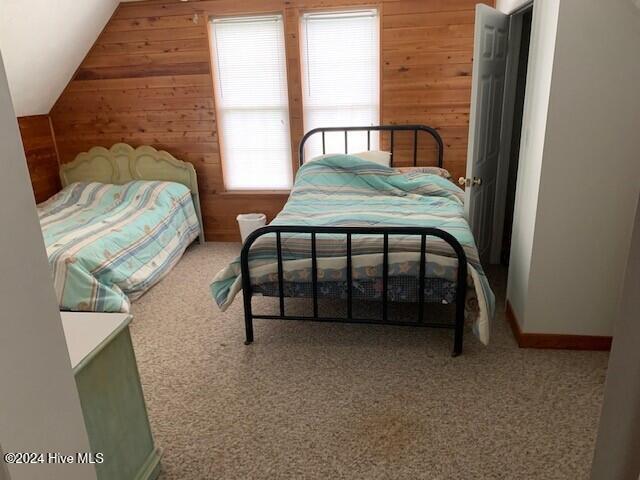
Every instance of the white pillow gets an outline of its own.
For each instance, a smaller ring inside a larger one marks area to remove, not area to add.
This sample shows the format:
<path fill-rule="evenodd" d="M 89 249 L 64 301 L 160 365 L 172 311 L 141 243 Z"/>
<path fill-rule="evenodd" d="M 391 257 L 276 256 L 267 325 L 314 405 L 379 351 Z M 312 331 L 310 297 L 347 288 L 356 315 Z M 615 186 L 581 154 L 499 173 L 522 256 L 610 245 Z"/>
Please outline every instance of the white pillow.
<path fill-rule="evenodd" d="M 391 158 L 391 153 L 386 151 L 373 151 L 365 151 L 357 153 L 352 153 L 351 155 L 358 157 L 362 159 L 370 161 L 389 167 Z"/>

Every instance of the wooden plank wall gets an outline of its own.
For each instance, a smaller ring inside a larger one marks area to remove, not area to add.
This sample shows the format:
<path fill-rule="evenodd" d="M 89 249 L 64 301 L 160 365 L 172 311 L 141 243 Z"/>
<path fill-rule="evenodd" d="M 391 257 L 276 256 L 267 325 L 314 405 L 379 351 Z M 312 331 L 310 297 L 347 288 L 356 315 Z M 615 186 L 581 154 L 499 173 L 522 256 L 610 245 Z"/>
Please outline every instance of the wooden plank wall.
<path fill-rule="evenodd" d="M 59 165 L 53 133 L 48 115 L 18 117 L 18 123 L 21 135 L 27 163 L 36 202 L 41 202 L 58 192 L 61 188 L 58 170 Z"/>
<path fill-rule="evenodd" d="M 108 146 L 121 140 L 133 145 L 148 144 L 168 151 L 180 159 L 192 162 L 198 171 L 206 235 L 212 240 L 235 240 L 239 238 L 235 218 L 239 212 L 264 211 L 271 219 L 282 207 L 288 195 L 282 192 L 242 193 L 224 191 L 216 125 L 207 25 L 207 16 L 263 13 L 279 11 L 284 13 L 293 153 L 303 133 L 298 31 L 301 10 L 377 5 L 381 12 L 381 123 L 424 123 L 438 128 L 445 141 L 445 165 L 455 177 L 463 175 L 465 170 L 469 110 L 475 0 L 308 0 L 207 0 L 185 2 L 162 0 L 121 4 L 51 112 L 57 139 L 61 162 L 69 162 L 78 153 L 96 145 Z M 398 156 L 410 151 L 407 138 L 398 138 Z M 429 153 L 433 147 L 423 142 L 422 148 Z"/>

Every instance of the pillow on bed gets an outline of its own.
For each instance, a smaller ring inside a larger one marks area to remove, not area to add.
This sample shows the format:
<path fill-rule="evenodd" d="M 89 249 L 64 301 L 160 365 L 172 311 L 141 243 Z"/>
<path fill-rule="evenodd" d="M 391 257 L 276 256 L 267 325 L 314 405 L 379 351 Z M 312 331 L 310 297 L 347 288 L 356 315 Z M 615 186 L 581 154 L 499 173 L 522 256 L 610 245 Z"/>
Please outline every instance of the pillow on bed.
<path fill-rule="evenodd" d="M 373 150 L 371 151 L 366 151 L 350 154 L 362 159 L 374 162 L 380 164 L 384 166 L 390 167 L 391 153 L 386 151 L 377 151 Z"/>
<path fill-rule="evenodd" d="M 450 179 L 451 175 L 447 170 L 442 168 L 430 166 L 431 167 L 398 167 L 394 169 L 403 174 L 412 173 L 425 173 L 437 175 L 445 178 Z"/>

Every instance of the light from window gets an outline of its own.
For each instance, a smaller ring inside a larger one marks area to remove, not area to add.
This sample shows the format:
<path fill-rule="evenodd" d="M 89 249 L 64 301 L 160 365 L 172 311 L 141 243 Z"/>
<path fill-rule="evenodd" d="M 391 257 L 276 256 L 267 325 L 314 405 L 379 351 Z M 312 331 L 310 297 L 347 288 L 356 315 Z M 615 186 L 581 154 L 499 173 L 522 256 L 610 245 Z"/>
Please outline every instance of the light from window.
<path fill-rule="evenodd" d="M 283 22 L 281 15 L 215 19 L 210 22 L 213 57 L 217 116 L 219 128 L 225 187 L 229 190 L 258 189 L 289 189 L 292 182 L 291 147 L 290 138 Z"/>
<path fill-rule="evenodd" d="M 379 124 L 379 24 L 377 10 L 341 12 L 310 13 L 302 15 L 301 36 L 301 46 L 303 78 L 304 131 L 319 127 L 366 126 Z M 326 133 L 326 153 L 344 152 L 344 133 Z M 353 152 L 367 150 L 366 132 L 351 132 L 348 138 L 348 151 Z M 305 159 L 322 153 L 321 135 L 312 135 L 306 144 Z M 379 138 L 377 132 L 371 135 L 371 149 L 378 149 Z"/>

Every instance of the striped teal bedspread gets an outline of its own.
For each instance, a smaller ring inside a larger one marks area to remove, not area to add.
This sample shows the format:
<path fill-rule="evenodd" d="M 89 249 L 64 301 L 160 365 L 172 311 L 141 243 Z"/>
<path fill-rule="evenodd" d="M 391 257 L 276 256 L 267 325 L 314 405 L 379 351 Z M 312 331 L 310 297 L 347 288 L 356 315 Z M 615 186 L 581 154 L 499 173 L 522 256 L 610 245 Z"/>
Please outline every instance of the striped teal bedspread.
<path fill-rule="evenodd" d="M 468 293 L 465 303 L 466 316 L 473 324 L 474 333 L 486 344 L 489 338 L 489 322 L 494 313 L 494 296 L 481 266 L 473 236 L 464 214 L 463 191 L 449 180 L 433 174 L 419 172 L 405 173 L 348 155 L 335 155 L 307 163 L 299 169 L 289 200 L 271 225 L 318 226 L 406 226 L 439 228 L 453 235 L 465 250 L 469 264 Z M 317 235 L 317 245 L 319 282 L 345 282 L 345 265 L 346 239 L 344 235 Z M 376 280 L 382 276 L 382 236 L 357 235 L 352 238 L 353 279 Z M 308 234 L 283 234 L 284 282 L 308 282 L 311 277 L 310 244 Z M 417 277 L 419 269 L 420 236 L 393 235 L 389 239 L 389 275 Z M 253 286 L 277 283 L 277 261 L 274 234 L 259 237 L 251 248 L 250 267 Z M 426 277 L 456 281 L 457 259 L 450 245 L 436 237 L 428 237 Z M 211 285 L 212 296 L 221 309 L 226 309 L 241 288 L 239 257 L 216 276 Z"/>
<path fill-rule="evenodd" d="M 58 302 L 61 310 L 108 312 L 129 312 L 130 301 L 139 297 L 162 278 L 180 258 L 186 248 L 199 234 L 199 225 L 189 189 L 178 183 L 154 181 L 133 181 L 123 185 L 92 183 L 75 183 L 68 186 L 56 195 L 37 207 Z"/>

